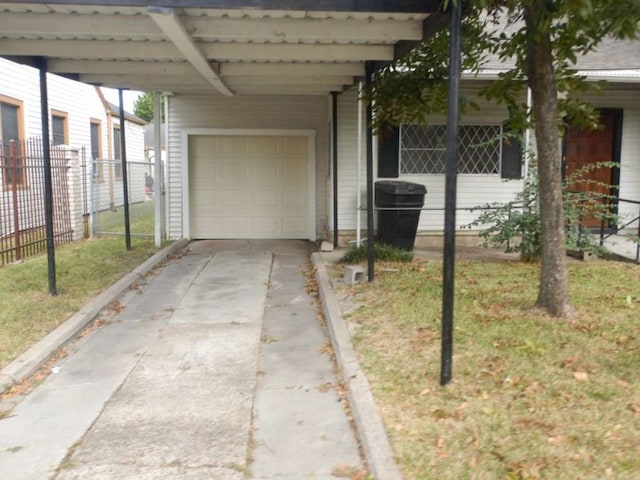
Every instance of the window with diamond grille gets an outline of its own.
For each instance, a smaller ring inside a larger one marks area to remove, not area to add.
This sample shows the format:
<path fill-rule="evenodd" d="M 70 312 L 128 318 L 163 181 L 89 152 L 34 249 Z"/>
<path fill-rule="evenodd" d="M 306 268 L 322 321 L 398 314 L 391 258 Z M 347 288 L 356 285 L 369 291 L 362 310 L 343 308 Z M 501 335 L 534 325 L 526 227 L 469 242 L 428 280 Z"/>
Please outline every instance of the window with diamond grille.
<path fill-rule="evenodd" d="M 400 170 L 402 174 L 444 174 L 446 161 L 446 125 L 406 125 L 401 127 Z M 459 143 L 458 174 L 500 174 L 501 154 L 502 144 L 499 140 L 502 134 L 502 125 L 462 125 L 459 129 Z"/>

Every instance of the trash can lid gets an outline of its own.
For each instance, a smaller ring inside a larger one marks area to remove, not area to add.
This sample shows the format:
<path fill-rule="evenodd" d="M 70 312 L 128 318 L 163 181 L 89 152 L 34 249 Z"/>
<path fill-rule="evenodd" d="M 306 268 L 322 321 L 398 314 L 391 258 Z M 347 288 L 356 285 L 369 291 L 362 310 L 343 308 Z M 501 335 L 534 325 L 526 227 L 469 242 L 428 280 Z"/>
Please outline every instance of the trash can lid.
<path fill-rule="evenodd" d="M 377 181 L 375 184 L 376 191 L 393 194 L 400 195 L 412 194 L 415 195 L 424 195 L 427 193 L 425 185 L 403 181 L 387 180 L 383 181 Z"/>

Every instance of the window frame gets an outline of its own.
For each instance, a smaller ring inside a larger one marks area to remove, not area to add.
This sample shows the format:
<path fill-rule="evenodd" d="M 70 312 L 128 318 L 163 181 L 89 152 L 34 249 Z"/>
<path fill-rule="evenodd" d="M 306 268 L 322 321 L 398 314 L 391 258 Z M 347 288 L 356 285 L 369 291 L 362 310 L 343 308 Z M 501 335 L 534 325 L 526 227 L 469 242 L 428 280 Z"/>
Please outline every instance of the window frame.
<path fill-rule="evenodd" d="M 23 147 L 24 139 L 24 106 L 22 101 L 15 98 L 0 94 L 0 104 L 4 104 L 16 108 L 16 120 L 18 136 L 17 142 L 19 151 Z M 2 175 L 2 185 L 5 190 L 11 190 L 15 188 L 23 189 L 28 188 L 28 177 L 24 162 L 23 162 L 20 182 L 8 182 L 5 174 Z M 1 128 L 2 119 L 0 117 L 0 140 L 5 141 L 1 137 L 2 133 Z M 2 156 L 3 161 L 5 159 L 4 152 Z M 8 168 L 8 165 L 3 165 L 3 168 Z M 4 148 L 1 142 L 0 143 L 0 148 Z M 23 157 L 21 160 L 25 160 Z"/>
<path fill-rule="evenodd" d="M 69 145 L 69 138 L 68 117 L 68 113 L 66 112 L 54 109 L 51 109 L 51 138 L 50 138 L 52 146 L 65 145 Z M 61 119 L 62 123 L 62 143 L 56 143 L 54 129 L 54 119 Z"/>

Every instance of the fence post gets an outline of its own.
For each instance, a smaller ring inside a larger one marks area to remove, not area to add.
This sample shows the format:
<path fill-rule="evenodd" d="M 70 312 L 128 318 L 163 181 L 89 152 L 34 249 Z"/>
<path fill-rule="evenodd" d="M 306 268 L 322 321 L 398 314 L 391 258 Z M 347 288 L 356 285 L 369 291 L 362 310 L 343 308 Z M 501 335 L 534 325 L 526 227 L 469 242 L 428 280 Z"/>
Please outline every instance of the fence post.
<path fill-rule="evenodd" d="M 11 180 L 13 211 L 14 234 L 15 258 L 17 262 L 22 259 L 21 233 L 20 228 L 20 210 L 18 202 L 18 178 L 22 179 L 22 171 L 20 171 L 20 178 L 18 175 L 16 144 L 15 140 L 10 140 L 9 147 L 10 169 L 11 173 L 10 176 Z"/>
<path fill-rule="evenodd" d="M 82 182 L 81 177 L 79 158 L 79 149 L 74 147 L 65 147 L 65 156 L 67 172 L 68 202 L 71 228 L 73 232 L 71 237 L 74 241 L 83 239 L 84 235 Z"/>

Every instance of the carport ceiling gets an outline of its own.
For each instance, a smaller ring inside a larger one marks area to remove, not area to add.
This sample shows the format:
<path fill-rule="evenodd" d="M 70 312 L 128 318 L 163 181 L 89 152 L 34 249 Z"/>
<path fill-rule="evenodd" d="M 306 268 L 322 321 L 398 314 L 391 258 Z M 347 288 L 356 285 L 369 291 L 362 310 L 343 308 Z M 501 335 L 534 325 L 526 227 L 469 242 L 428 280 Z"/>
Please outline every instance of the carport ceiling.
<path fill-rule="evenodd" d="M 320 95 L 342 90 L 364 74 L 364 61 L 388 62 L 407 51 L 444 23 L 444 15 L 437 13 L 441 0 L 197 0 L 148 2 L 133 0 L 104 1 L 100 2 L 67 0 L 42 2 L 0 2 L 0 55 L 26 64 L 38 57 L 47 57 L 49 72 L 72 76 L 83 82 L 112 87 L 161 92 L 228 95 L 279 94 Z"/>

